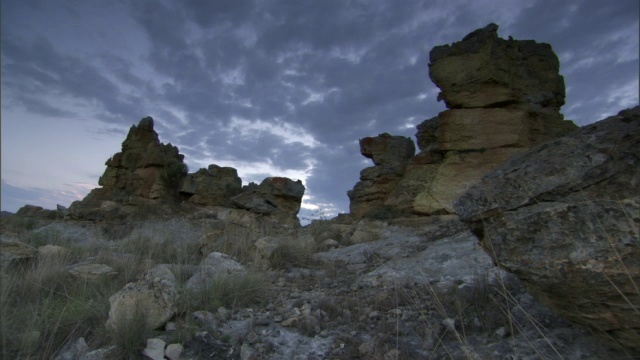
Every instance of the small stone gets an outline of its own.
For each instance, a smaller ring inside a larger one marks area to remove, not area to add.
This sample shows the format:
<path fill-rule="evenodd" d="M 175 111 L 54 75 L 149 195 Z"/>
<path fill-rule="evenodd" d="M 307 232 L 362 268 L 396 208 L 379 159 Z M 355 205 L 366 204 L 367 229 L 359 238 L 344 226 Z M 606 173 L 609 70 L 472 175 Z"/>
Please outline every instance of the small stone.
<path fill-rule="evenodd" d="M 253 344 L 257 342 L 259 340 L 259 336 L 254 332 L 253 331 L 248 334 L 246 339 L 249 344 Z"/>
<path fill-rule="evenodd" d="M 170 360 L 179 360 L 181 354 L 183 350 L 183 346 L 179 343 L 176 343 L 168 345 L 165 351 L 165 356 Z"/>
<path fill-rule="evenodd" d="M 165 343 L 162 339 L 154 338 L 147 340 L 147 346 L 143 352 L 143 356 L 144 355 L 153 360 L 164 360 L 165 350 Z"/>
<path fill-rule="evenodd" d="M 217 311 L 218 313 L 218 314 L 222 320 L 229 320 L 231 317 L 231 313 L 230 311 L 223 307 L 219 307 Z"/>
<path fill-rule="evenodd" d="M 499 327 L 494 333 L 494 334 L 496 337 L 501 339 L 506 338 L 510 334 L 509 330 L 505 327 Z"/>
<path fill-rule="evenodd" d="M 402 313 L 402 311 L 401 310 L 396 308 L 397 309 L 393 309 L 389 311 L 389 314 L 396 316 L 400 316 Z"/>
<path fill-rule="evenodd" d="M 297 317 L 292 317 L 286 320 L 281 323 L 283 327 L 284 326 L 287 327 L 291 326 L 295 326 L 298 324 L 299 320 Z"/>
<path fill-rule="evenodd" d="M 253 359 L 255 354 L 255 351 L 249 344 L 243 343 L 240 349 L 240 359 L 243 360 L 249 360 Z"/>
<path fill-rule="evenodd" d="M 380 312 L 378 311 L 373 311 L 368 314 L 369 320 L 379 320 L 380 318 Z"/>
<path fill-rule="evenodd" d="M 269 320 L 267 316 L 257 316 L 255 320 L 255 324 L 259 326 L 265 326 L 269 325 Z"/>
<path fill-rule="evenodd" d="M 447 319 L 442 320 L 441 324 L 448 330 L 455 331 L 455 326 L 456 322 L 455 319 L 449 318 L 445 318 Z"/>
<path fill-rule="evenodd" d="M 168 322 L 165 326 L 165 331 L 170 332 L 172 332 L 176 330 L 177 326 L 175 322 Z"/>
<path fill-rule="evenodd" d="M 389 351 L 384 355 L 384 360 L 395 360 L 400 358 L 400 353 L 398 349 L 393 349 Z"/>

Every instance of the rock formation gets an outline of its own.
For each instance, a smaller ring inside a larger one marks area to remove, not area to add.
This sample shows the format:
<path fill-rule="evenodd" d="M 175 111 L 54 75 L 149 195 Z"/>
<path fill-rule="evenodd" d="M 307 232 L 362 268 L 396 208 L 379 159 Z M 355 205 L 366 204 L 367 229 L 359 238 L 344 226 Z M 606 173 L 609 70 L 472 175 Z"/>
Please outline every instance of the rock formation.
<path fill-rule="evenodd" d="M 287 178 L 279 177 L 271 177 L 266 179 L 259 185 L 243 187 L 236 169 L 229 167 L 221 167 L 214 164 L 190 174 L 177 147 L 160 142 L 151 116 L 141 120 L 137 126 L 132 126 L 122 146 L 122 151 L 117 153 L 106 162 L 107 168 L 98 181 L 102 187 L 93 190 L 81 201 L 74 202 L 68 210 L 71 218 L 90 220 L 104 220 L 123 219 L 135 214 L 174 213 L 181 210 L 194 210 L 186 206 L 180 206 L 180 202 L 200 207 L 237 207 L 257 214 L 274 216 L 289 225 L 300 225 L 296 217 L 299 210 L 305 189 L 301 181 L 295 182 Z M 31 213 L 42 210 L 29 208 L 22 211 Z"/>
<path fill-rule="evenodd" d="M 385 200 L 403 176 L 408 160 L 415 155 L 415 146 L 412 140 L 408 138 L 385 133 L 377 136 L 360 139 L 360 149 L 362 155 L 373 160 L 375 166 L 363 169 L 360 174 L 360 180 L 348 194 L 350 201 L 350 212 L 359 217 L 363 216 L 384 207 Z"/>
<path fill-rule="evenodd" d="M 560 139 L 542 144 L 519 156 L 512 159 L 488 175 L 460 198 L 454 207 L 462 220 L 468 223 L 480 238 L 485 249 L 498 265 L 518 275 L 541 300 L 567 318 L 588 325 L 640 354 L 640 291 L 640 240 L 639 236 L 640 206 L 640 106 L 580 129 Z"/>
<path fill-rule="evenodd" d="M 302 198 L 305 192 L 305 188 L 301 181 L 294 181 L 290 179 L 282 177 L 271 177 L 264 179 L 258 187 L 248 186 L 245 191 L 231 199 L 234 205 L 239 208 L 248 210 L 257 214 L 270 215 L 280 218 L 284 220 L 288 218 L 295 218 L 300 209 Z"/>
<path fill-rule="evenodd" d="M 497 25 L 491 24 L 466 36 L 463 40 L 452 45 L 437 46 L 431 51 L 429 69 L 431 79 L 442 90 L 437 99 L 444 100 L 449 109 L 418 125 L 417 140 L 420 153 L 408 160 L 401 174 L 394 174 L 393 181 L 361 181 L 352 192 L 352 213 L 360 216 L 376 207 L 391 211 L 426 215 L 454 213 L 453 202 L 468 188 L 479 181 L 482 176 L 509 158 L 547 140 L 562 136 L 577 128 L 571 121 L 564 121 L 559 109 L 564 103 L 564 80 L 559 74 L 559 61 L 549 45 L 530 41 L 505 40 L 497 37 Z M 360 210 L 361 196 L 354 195 L 373 193 L 375 202 L 365 211 Z M 360 179 L 372 178 L 366 168 Z"/>
<path fill-rule="evenodd" d="M 101 187 L 93 190 L 81 201 L 74 202 L 69 208 L 69 212 L 72 217 L 89 219 L 98 218 L 125 216 L 135 211 L 139 206 L 168 204 L 177 202 L 179 198 L 177 189 L 181 181 L 187 174 L 187 168 L 183 161 L 184 156 L 179 153 L 178 148 L 169 144 L 160 143 L 158 135 L 154 130 L 154 122 L 150 116 L 141 120 L 137 126 L 132 126 L 122 146 L 122 151 L 117 153 L 106 162 L 107 168 L 99 180 Z"/>
<path fill-rule="evenodd" d="M 207 169 L 200 169 L 195 173 L 187 175 L 180 188 L 180 195 L 187 201 L 198 205 L 211 206 L 231 206 L 230 199 L 242 191 L 242 180 L 238 177 L 236 169 L 229 167 L 221 167 L 214 164 L 210 164 Z"/>

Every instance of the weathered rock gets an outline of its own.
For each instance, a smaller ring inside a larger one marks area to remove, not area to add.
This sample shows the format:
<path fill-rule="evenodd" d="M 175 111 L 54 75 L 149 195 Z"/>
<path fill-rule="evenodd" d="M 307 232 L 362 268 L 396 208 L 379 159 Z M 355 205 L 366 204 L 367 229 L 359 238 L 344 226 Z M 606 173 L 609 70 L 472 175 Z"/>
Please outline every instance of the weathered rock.
<path fill-rule="evenodd" d="M 164 360 L 165 356 L 165 346 L 166 344 L 164 340 L 157 338 L 153 338 L 151 339 L 147 339 L 147 346 L 143 351 L 143 355 L 147 358 L 153 360 Z"/>
<path fill-rule="evenodd" d="M 528 40 L 523 41 L 500 39 L 497 34 L 498 26 L 490 23 L 487 27 L 472 32 L 461 41 L 450 45 L 437 46 L 430 53 L 429 76 L 442 91 L 438 98 L 444 100 L 448 108 L 471 108 L 500 106 L 511 103 L 529 103 L 544 107 L 554 107 L 558 110 L 564 103 L 564 79 L 559 74 L 559 62 L 550 45 Z"/>
<path fill-rule="evenodd" d="M 143 279 L 135 283 L 129 283 L 109 299 L 110 305 L 109 317 L 106 324 L 107 328 L 113 329 L 119 326 L 129 326 L 129 321 L 145 321 L 147 329 L 155 329 L 162 326 L 175 314 L 178 295 L 176 279 L 166 266 L 160 265 L 151 269 L 145 274 Z"/>
<path fill-rule="evenodd" d="M 442 90 L 440 95 L 450 109 L 418 125 L 417 142 L 421 152 L 402 166 L 373 167 L 362 171 L 361 180 L 349 194 L 352 213 L 359 217 L 377 211 L 388 217 L 393 218 L 411 213 L 422 215 L 454 213 L 453 202 L 484 175 L 512 156 L 523 152 L 539 143 L 565 135 L 577 127 L 571 122 L 564 120 L 558 109 L 564 104 L 564 80 L 558 73 L 559 67 L 557 58 L 549 45 L 528 41 L 505 40 L 497 37 L 497 25 L 491 24 L 485 28 L 475 31 L 458 43 L 435 47 L 430 54 L 430 77 Z M 370 157 L 376 151 L 362 151 L 363 155 Z"/>
<path fill-rule="evenodd" d="M 170 360 L 179 360 L 181 355 L 183 351 L 183 347 L 180 343 L 176 343 L 168 345 L 165 351 L 165 356 Z"/>
<path fill-rule="evenodd" d="M 178 188 L 181 181 L 187 174 L 187 169 L 183 161 L 184 156 L 179 153 L 178 148 L 170 144 L 159 143 L 158 135 L 154 130 L 154 122 L 150 116 L 141 120 L 137 126 L 132 126 L 125 140 L 122 144 L 122 151 L 117 153 L 106 162 L 107 168 L 98 181 L 102 188 L 93 189 L 82 201 L 77 201 L 71 204 L 69 212 L 72 217 L 85 219 L 108 218 L 115 216 L 120 216 L 124 217 L 137 210 L 139 206 L 173 203 L 178 201 Z M 109 209 L 105 209 L 105 203 L 109 201 L 127 208 L 118 208 L 111 205 Z"/>
<path fill-rule="evenodd" d="M 67 269 L 70 274 L 80 279 L 89 281 L 93 281 L 105 279 L 115 277 L 119 273 L 109 266 L 104 264 L 84 263 L 79 263 L 69 266 Z"/>
<path fill-rule="evenodd" d="M 619 343 L 640 355 L 640 316 L 638 312 L 640 297 L 637 286 L 640 281 L 640 241 L 639 237 L 640 203 L 640 107 L 636 107 L 574 132 L 562 138 L 542 144 L 500 166 L 462 196 L 454 208 L 482 240 L 482 245 L 498 265 L 518 275 L 540 299 L 565 317 L 604 332 Z"/>
<path fill-rule="evenodd" d="M 393 136 L 387 133 L 383 133 L 376 137 L 366 137 L 360 140 L 360 144 L 361 154 L 366 157 L 372 159 L 375 165 L 397 165 L 401 167 L 405 165 L 407 160 L 415 155 L 415 145 L 409 138 L 398 136 Z"/>
<path fill-rule="evenodd" d="M 206 286 L 211 279 L 217 276 L 225 276 L 237 274 L 242 274 L 246 272 L 245 267 L 237 262 L 229 255 L 216 252 L 211 252 L 206 258 L 202 260 L 196 272 L 186 283 L 186 287 L 193 290 L 198 290 Z"/>
<path fill-rule="evenodd" d="M 69 254 L 69 250 L 64 247 L 53 245 L 46 245 L 37 247 L 38 254 L 38 258 L 41 259 L 50 258 L 48 259 L 59 258 L 63 258 Z"/>
<path fill-rule="evenodd" d="M 207 206 L 231 206 L 230 199 L 242 191 L 242 180 L 238 177 L 236 169 L 229 167 L 222 167 L 212 164 L 206 169 L 201 169 L 192 174 L 188 174 L 181 184 L 180 191 L 181 196 L 191 203 Z"/>
<path fill-rule="evenodd" d="M 265 259 L 269 258 L 275 250 L 286 242 L 286 239 L 280 237 L 269 236 L 263 237 L 259 239 L 255 242 L 254 246 L 258 255 Z"/>
<path fill-rule="evenodd" d="M 232 198 L 232 203 L 239 208 L 245 209 L 258 214 L 269 215 L 286 220 L 295 219 L 299 211 L 305 188 L 300 180 L 296 181 L 282 177 L 270 177 L 263 180 L 261 184 L 256 188 L 244 192 Z"/>
<path fill-rule="evenodd" d="M 39 206 L 31 205 L 28 204 L 23 206 L 16 212 L 16 215 L 26 217 L 31 217 L 36 216 L 41 212 L 45 210 L 41 207 Z"/>
<path fill-rule="evenodd" d="M 444 290 L 456 286 L 460 287 L 473 286 L 479 276 L 486 276 L 492 282 L 501 276 L 500 270 L 493 265 L 490 258 L 477 246 L 477 239 L 469 232 L 461 233 L 424 245 L 424 250 L 412 253 L 410 257 L 400 258 L 396 257 L 359 278 L 358 282 L 359 286 L 377 287 L 422 284 L 426 283 Z M 384 258 L 384 253 L 374 251 L 371 256 Z"/>
<path fill-rule="evenodd" d="M 63 217 L 68 215 L 69 212 L 67 207 L 63 206 L 64 205 L 57 204 L 56 207 L 56 209 Z"/>
<path fill-rule="evenodd" d="M 84 355 L 89 349 L 87 344 L 83 337 L 81 337 L 74 341 L 67 344 L 64 348 L 60 350 L 58 354 L 53 360 L 71 360 L 82 359 Z"/>
<path fill-rule="evenodd" d="M 523 148 L 495 148 L 483 152 L 455 153 L 448 154 L 442 162 L 436 167 L 426 165 L 424 170 L 433 172 L 423 186 L 422 191 L 418 193 L 413 202 L 412 207 L 414 213 L 423 214 L 455 213 L 452 203 L 460 197 L 470 186 L 476 183 L 489 171 L 495 168 L 510 157 L 523 152 Z"/>
<path fill-rule="evenodd" d="M 36 259 L 38 252 L 36 248 L 22 242 L 15 240 L 6 240 L 2 239 L 0 242 L 0 269 L 4 270 L 32 260 Z"/>
<path fill-rule="evenodd" d="M 400 136 L 392 136 L 386 132 L 375 137 L 367 137 L 360 140 L 360 150 L 362 155 L 373 160 L 375 166 L 364 169 L 360 174 L 360 180 L 348 194 L 350 200 L 350 212 L 359 218 L 384 207 L 384 202 L 400 180 L 405 171 L 408 161 L 415 153 L 415 145 L 411 139 Z"/>

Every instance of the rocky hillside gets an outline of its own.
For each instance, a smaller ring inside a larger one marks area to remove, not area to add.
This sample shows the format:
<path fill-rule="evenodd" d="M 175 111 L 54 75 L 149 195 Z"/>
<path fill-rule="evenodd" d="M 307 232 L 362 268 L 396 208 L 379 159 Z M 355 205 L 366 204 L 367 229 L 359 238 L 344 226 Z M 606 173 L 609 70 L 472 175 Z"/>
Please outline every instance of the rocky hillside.
<path fill-rule="evenodd" d="M 412 139 L 385 134 L 359 140 L 363 156 L 374 160 L 350 193 L 352 213 L 300 227 L 296 217 L 305 188 L 298 182 L 277 176 L 243 187 L 235 169 L 212 165 L 189 175 L 178 149 L 160 142 L 149 117 L 132 127 L 119 152 L 109 159 L 99 185 L 84 200 L 54 211 L 28 205 L 0 221 L 0 295 L 2 357 L 9 359 L 243 359 L 640 359 L 640 253 L 640 106 L 578 130 L 558 112 L 564 100 L 564 84 L 550 45 L 498 38 L 495 24 L 467 35 L 461 42 L 434 48 L 431 53 L 430 73 L 449 109 L 418 126 L 418 155 Z"/>

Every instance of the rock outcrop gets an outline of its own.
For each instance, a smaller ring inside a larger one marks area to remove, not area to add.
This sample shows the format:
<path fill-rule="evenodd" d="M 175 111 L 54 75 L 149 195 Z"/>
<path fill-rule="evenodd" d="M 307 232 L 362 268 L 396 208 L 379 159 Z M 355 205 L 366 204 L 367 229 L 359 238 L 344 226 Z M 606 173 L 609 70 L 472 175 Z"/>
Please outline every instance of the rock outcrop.
<path fill-rule="evenodd" d="M 375 137 L 367 137 L 360 140 L 360 150 L 362 155 L 373 160 L 375 166 L 363 169 L 360 174 L 360 180 L 348 194 L 350 201 L 350 212 L 356 216 L 361 217 L 384 208 L 384 202 L 403 176 L 408 162 L 415 154 L 415 145 L 409 137 L 393 136 L 385 132 Z"/>
<path fill-rule="evenodd" d="M 238 177 L 237 170 L 231 167 L 222 167 L 214 164 L 190 174 L 177 147 L 160 142 L 151 116 L 141 120 L 137 126 L 132 126 L 122 146 L 122 151 L 117 153 L 106 162 L 107 169 L 98 181 L 102 187 L 93 190 L 81 201 L 74 202 L 68 210 L 69 217 L 77 219 L 92 220 L 115 220 L 127 218 L 133 215 L 144 217 L 155 214 L 170 214 L 187 211 L 200 210 L 204 207 L 240 208 L 261 215 L 268 215 L 284 221 L 286 225 L 300 225 L 297 216 L 305 189 L 302 182 L 280 177 L 268 177 L 259 185 L 242 187 L 242 180 Z M 42 212 L 41 208 L 30 207 L 23 209 L 24 213 Z"/>
<path fill-rule="evenodd" d="M 249 186 L 247 190 L 238 195 L 234 196 L 231 200 L 236 207 L 250 211 L 258 214 L 269 215 L 280 218 L 284 220 L 296 217 L 299 211 L 305 188 L 301 181 L 294 181 L 290 179 L 282 177 L 270 177 L 263 180 L 257 187 Z"/>
<path fill-rule="evenodd" d="M 558 109 L 564 104 L 564 79 L 559 74 L 559 62 L 550 45 L 527 40 L 523 41 L 502 39 L 497 36 L 498 25 L 491 24 L 466 36 L 463 40 L 452 45 L 437 46 L 431 51 L 429 69 L 431 79 L 441 90 L 438 100 L 444 100 L 449 109 L 418 125 L 417 140 L 420 153 L 406 161 L 402 173 L 384 177 L 370 174 L 371 170 L 365 169 L 361 175 L 362 180 L 350 194 L 352 213 L 360 216 L 377 208 L 392 213 L 412 213 L 422 215 L 454 213 L 453 202 L 485 174 L 513 156 L 522 153 L 539 143 L 565 135 L 577 127 L 571 122 L 564 120 Z M 370 196 L 374 200 L 366 211 L 361 210 L 361 199 Z"/>
<path fill-rule="evenodd" d="M 184 156 L 180 154 L 178 148 L 170 144 L 164 144 L 159 141 L 158 135 L 154 130 L 154 122 L 150 116 L 141 120 L 137 126 L 132 126 L 125 140 L 122 144 L 122 151 L 117 153 L 106 162 L 107 168 L 99 180 L 101 187 L 93 190 L 81 201 L 73 202 L 68 211 L 72 217 L 87 219 L 100 219 L 114 217 L 124 217 L 147 205 L 175 204 L 179 201 L 178 187 L 188 170 L 183 161 Z"/>
<path fill-rule="evenodd" d="M 232 197 L 238 194 L 242 191 L 242 181 L 238 175 L 236 169 L 229 167 L 221 167 L 212 163 L 207 169 L 201 169 L 192 174 L 188 174 L 181 184 L 180 191 L 181 197 L 187 201 L 194 204 L 206 206 L 230 206 Z"/>
<path fill-rule="evenodd" d="M 498 265 L 518 275 L 540 299 L 565 317 L 577 322 L 588 325 L 629 348 L 636 354 L 640 354 L 640 291 L 640 240 L 639 236 L 640 206 L 640 106 L 580 129 L 565 137 L 539 145 L 528 152 L 512 159 L 488 175 L 460 198 L 455 207 L 456 211 L 481 239 L 483 247 Z"/>

